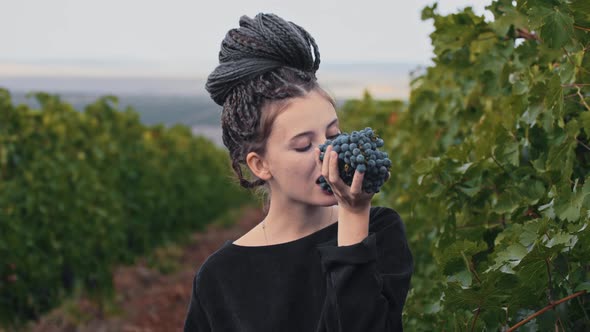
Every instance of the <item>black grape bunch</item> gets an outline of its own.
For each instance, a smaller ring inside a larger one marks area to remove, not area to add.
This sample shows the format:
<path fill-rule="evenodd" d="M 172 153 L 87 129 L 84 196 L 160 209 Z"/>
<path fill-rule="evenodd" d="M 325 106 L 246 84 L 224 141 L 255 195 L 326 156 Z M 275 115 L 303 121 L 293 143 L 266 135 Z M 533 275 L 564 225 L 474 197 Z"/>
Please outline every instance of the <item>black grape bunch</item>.
<path fill-rule="evenodd" d="M 381 187 L 387 179 L 390 168 L 392 163 L 386 152 L 378 150 L 384 145 L 383 139 L 379 138 L 369 126 L 364 129 L 350 133 L 343 133 L 332 140 L 328 140 L 319 146 L 320 150 L 320 161 L 323 161 L 324 155 L 326 150 L 329 145 L 333 146 L 332 150 L 338 153 L 338 164 L 339 174 L 344 183 L 350 187 L 355 171 L 365 173 L 362 186 L 363 191 L 367 193 L 378 193 Z M 318 181 L 322 189 L 332 193 L 332 189 L 322 175 Z"/>

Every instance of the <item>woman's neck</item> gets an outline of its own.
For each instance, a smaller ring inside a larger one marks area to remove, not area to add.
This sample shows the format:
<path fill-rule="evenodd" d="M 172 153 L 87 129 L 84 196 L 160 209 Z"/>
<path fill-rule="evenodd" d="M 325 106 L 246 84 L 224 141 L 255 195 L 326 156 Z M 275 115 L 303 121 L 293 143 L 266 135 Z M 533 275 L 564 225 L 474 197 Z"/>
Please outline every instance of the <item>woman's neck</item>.
<path fill-rule="evenodd" d="M 277 200 L 271 200 L 269 211 L 267 215 L 262 222 L 265 227 L 266 238 L 269 244 L 274 244 L 292 241 L 306 236 L 326 227 L 336 221 L 338 215 L 337 206 L 314 206 L 305 204 L 287 203 L 282 203 Z"/>

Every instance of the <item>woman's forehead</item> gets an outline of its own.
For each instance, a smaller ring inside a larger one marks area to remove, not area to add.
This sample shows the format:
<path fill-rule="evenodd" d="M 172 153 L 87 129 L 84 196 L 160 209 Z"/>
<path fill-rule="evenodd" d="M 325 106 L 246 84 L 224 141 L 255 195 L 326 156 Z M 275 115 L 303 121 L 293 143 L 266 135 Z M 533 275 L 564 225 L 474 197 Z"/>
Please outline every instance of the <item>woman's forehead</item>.
<path fill-rule="evenodd" d="M 324 130 L 333 120 L 337 118 L 336 112 L 332 104 L 322 96 L 318 95 L 317 96 L 301 98 L 294 98 L 288 106 L 277 115 L 273 126 L 276 130 L 276 134 L 282 134 L 290 137 L 299 134 L 300 132 Z M 310 92 L 307 96 L 311 94 Z"/>

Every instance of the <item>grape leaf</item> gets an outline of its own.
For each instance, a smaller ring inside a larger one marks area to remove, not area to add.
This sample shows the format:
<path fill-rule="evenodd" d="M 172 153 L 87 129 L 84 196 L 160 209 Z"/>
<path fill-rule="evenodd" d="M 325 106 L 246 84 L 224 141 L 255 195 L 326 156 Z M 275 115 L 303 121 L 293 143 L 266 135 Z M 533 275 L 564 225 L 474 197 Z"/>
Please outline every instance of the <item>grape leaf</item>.
<path fill-rule="evenodd" d="M 494 264 L 488 268 L 485 272 L 493 271 L 494 270 L 498 270 L 504 273 L 513 274 L 515 273 L 514 268 L 519 265 L 523 258 L 527 255 L 528 251 L 524 246 L 518 243 L 516 243 L 509 246 L 505 249 L 497 253 Z"/>
<path fill-rule="evenodd" d="M 540 36 L 544 42 L 551 48 L 561 48 L 569 42 L 571 41 L 573 34 L 573 26 L 574 20 L 570 15 L 563 12 L 558 8 L 554 7 L 552 8 L 541 6 L 534 6 L 529 11 L 531 25 L 535 28 L 540 28 Z"/>
<path fill-rule="evenodd" d="M 580 188 L 575 188 L 570 191 L 570 186 L 566 183 L 562 185 L 555 202 L 555 206 L 554 207 L 556 215 L 563 220 L 575 221 L 580 218 L 581 210 L 586 196 L 590 195 L 590 177 L 585 180 L 584 185 Z"/>

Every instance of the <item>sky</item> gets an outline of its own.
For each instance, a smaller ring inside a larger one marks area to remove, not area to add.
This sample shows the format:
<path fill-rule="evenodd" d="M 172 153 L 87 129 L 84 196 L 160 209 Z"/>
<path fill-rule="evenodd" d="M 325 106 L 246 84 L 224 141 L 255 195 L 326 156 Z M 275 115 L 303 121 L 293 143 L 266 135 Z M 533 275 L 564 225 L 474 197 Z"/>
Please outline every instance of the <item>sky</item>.
<path fill-rule="evenodd" d="M 319 47 L 322 63 L 334 64 L 349 63 L 407 63 L 423 65 L 429 64 L 432 52 L 428 35 L 433 30 L 432 21 L 420 21 L 421 9 L 435 1 L 415 0 L 330 0 L 326 1 L 312 0 L 283 1 L 273 0 L 221 0 L 213 1 L 181 0 L 0 0 L 0 76 L 47 75 L 58 72 L 62 75 L 120 73 L 180 76 L 208 73 L 216 66 L 221 41 L 229 29 L 237 28 L 239 19 L 243 15 L 253 17 L 259 12 L 274 13 L 305 28 L 315 39 Z M 439 13 L 450 13 L 466 6 L 472 6 L 477 14 L 487 15 L 485 8 L 492 0 L 439 0 Z"/>

